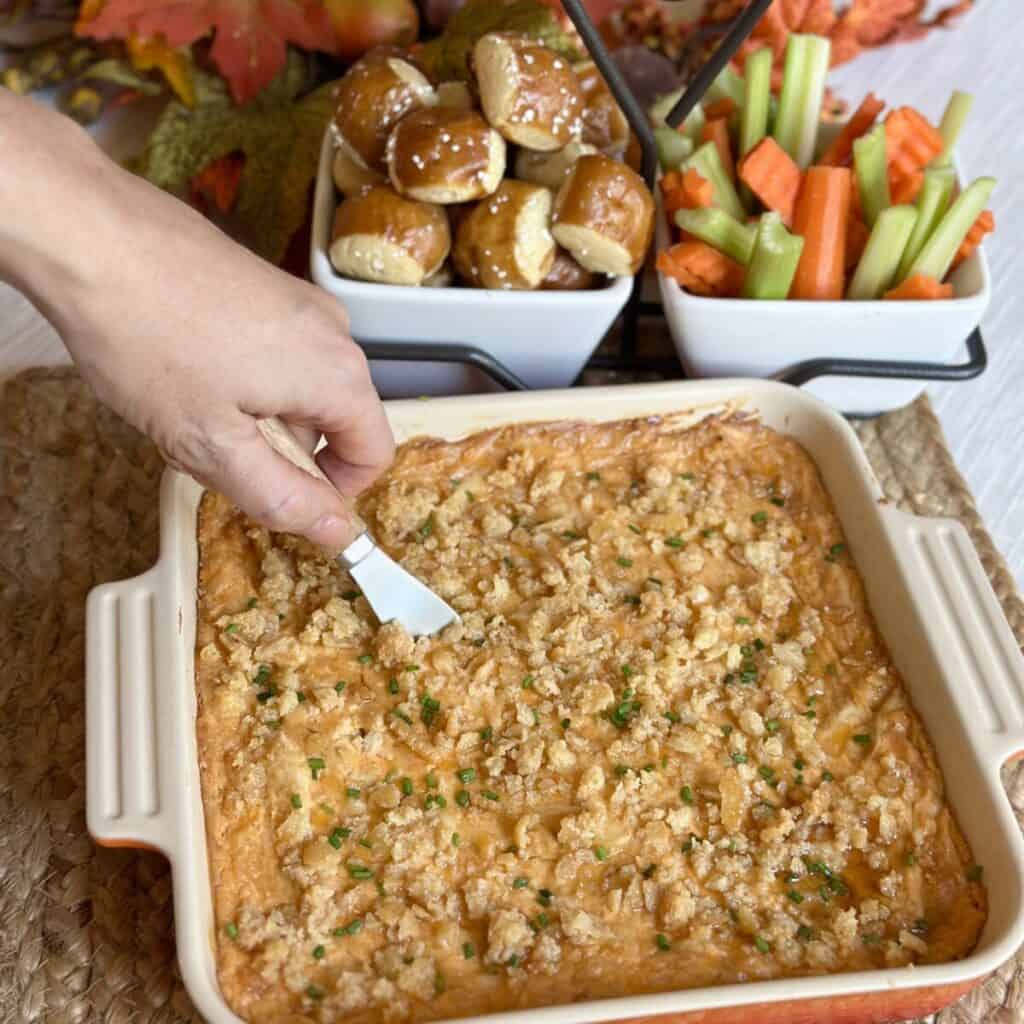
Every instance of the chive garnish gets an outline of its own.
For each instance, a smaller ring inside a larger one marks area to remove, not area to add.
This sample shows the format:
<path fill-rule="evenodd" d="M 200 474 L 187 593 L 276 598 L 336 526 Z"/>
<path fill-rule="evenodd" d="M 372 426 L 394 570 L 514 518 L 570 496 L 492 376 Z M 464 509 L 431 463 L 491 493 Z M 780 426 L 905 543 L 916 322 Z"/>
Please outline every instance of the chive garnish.
<path fill-rule="evenodd" d="M 310 1000 L 318 1001 L 324 999 L 324 992 L 316 986 L 311 984 L 306 987 L 305 993 Z"/>
<path fill-rule="evenodd" d="M 784 507 L 785 503 L 785 499 L 778 497 L 771 497 L 770 502 L 777 507 Z"/>
<path fill-rule="evenodd" d="M 671 723 L 676 724 L 680 722 L 681 716 L 676 712 L 672 710 L 667 710 L 669 711 L 664 712 L 664 717 L 670 721 Z"/>
<path fill-rule="evenodd" d="M 871 933 L 867 933 L 863 935 L 863 940 L 864 944 L 870 946 L 879 945 L 882 941 L 882 936 L 878 933 L 873 932 Z"/>
<path fill-rule="evenodd" d="M 467 784 L 471 782 L 475 779 L 476 775 L 475 769 L 469 768 L 458 769 L 455 773 L 460 782 Z"/>
<path fill-rule="evenodd" d="M 594 855 L 598 861 L 603 861 L 607 859 L 609 855 L 607 848 L 602 845 L 594 846 Z"/>
<path fill-rule="evenodd" d="M 347 683 L 343 680 L 336 683 L 334 688 L 337 694 L 341 694 L 345 690 Z"/>
<path fill-rule="evenodd" d="M 372 849 L 372 842 L 368 839 L 364 837 L 359 840 L 359 845 L 367 849 Z"/>
<path fill-rule="evenodd" d="M 348 832 L 337 826 L 330 834 L 327 839 L 328 843 L 335 849 L 340 849 L 344 837 L 343 832 Z"/>
<path fill-rule="evenodd" d="M 485 742 L 490 741 L 493 735 L 493 728 L 488 725 L 480 730 L 480 739 Z"/>
<path fill-rule="evenodd" d="M 317 945 L 312 951 L 312 955 L 314 959 L 318 960 L 323 959 L 326 954 L 326 948 L 322 945 Z"/>
<path fill-rule="evenodd" d="M 854 742 L 862 746 L 870 745 L 871 739 L 870 734 L 857 734 L 852 737 Z"/>
<path fill-rule="evenodd" d="M 407 724 L 412 725 L 412 720 L 406 714 L 399 709 L 395 708 L 392 713 L 395 717 Z"/>
<path fill-rule="evenodd" d="M 360 595 L 360 591 L 353 589 L 342 592 L 340 596 L 344 600 L 350 602 L 355 601 Z"/>
<path fill-rule="evenodd" d="M 616 559 L 618 565 L 623 568 L 629 568 L 633 566 L 633 560 L 626 557 L 620 557 Z"/>
<path fill-rule="evenodd" d="M 392 677 L 388 683 L 388 692 L 394 695 L 399 693 L 399 684 L 397 678 Z"/>
<path fill-rule="evenodd" d="M 521 686 L 523 689 L 527 689 L 531 688 L 534 682 L 534 675 L 529 675 L 524 676 L 521 682 Z"/>
<path fill-rule="evenodd" d="M 771 949 L 770 945 L 762 936 L 758 935 L 754 939 L 754 944 L 756 948 L 760 953 L 765 954 L 769 953 Z"/>
<path fill-rule="evenodd" d="M 537 902 L 544 907 L 550 906 L 553 895 L 551 891 L 547 889 L 539 889 L 537 896 Z"/>
<path fill-rule="evenodd" d="M 767 513 L 762 510 L 758 511 L 751 515 L 751 521 L 756 524 L 762 524 L 767 521 Z"/>
<path fill-rule="evenodd" d="M 226 628 L 226 633 L 231 634 L 235 634 L 239 631 L 240 627 L 238 623 L 230 623 Z"/>
<path fill-rule="evenodd" d="M 526 878 L 521 876 L 514 879 L 512 885 L 513 888 L 518 889 L 526 888 L 529 884 L 529 880 Z"/>
<path fill-rule="evenodd" d="M 658 949 L 663 952 L 668 952 L 671 948 L 671 943 L 665 934 L 661 933 L 657 933 L 655 937 L 655 942 Z"/>
<path fill-rule="evenodd" d="M 463 944 L 462 949 L 465 960 L 472 959 L 475 955 L 476 952 L 474 944 L 468 941 Z"/>
<path fill-rule="evenodd" d="M 739 752 L 735 751 L 731 753 L 731 758 L 735 764 L 741 764 L 746 763 L 748 759 L 746 754 Z"/>
<path fill-rule="evenodd" d="M 586 479 L 590 481 L 598 481 L 601 479 L 600 472 L 592 471 L 585 474 Z"/>
<path fill-rule="evenodd" d="M 239 930 L 237 924 L 233 921 L 228 921 L 224 927 L 224 931 L 228 938 L 232 940 L 237 940 L 239 936 Z"/>
<path fill-rule="evenodd" d="M 414 789 L 411 778 L 407 777 L 402 777 L 399 782 L 399 788 L 404 796 L 412 796 Z"/>
<path fill-rule="evenodd" d="M 358 657 L 359 664 L 363 665 L 367 665 L 371 663 L 373 659 L 370 654 L 363 654 Z"/>
<path fill-rule="evenodd" d="M 694 795 L 692 789 L 689 785 L 683 785 L 680 790 L 680 797 L 684 804 L 691 805 L 694 803 Z"/>
<path fill-rule="evenodd" d="M 814 934 L 811 928 L 803 924 L 798 927 L 796 934 L 797 938 L 803 941 L 811 941 Z"/>
<path fill-rule="evenodd" d="M 462 807 L 467 807 L 470 803 L 470 795 L 468 791 L 464 790 L 459 790 L 455 798 L 457 804 Z"/>
<path fill-rule="evenodd" d="M 803 902 L 804 896 L 796 890 L 792 889 L 787 892 L 787 896 L 793 903 L 799 904 Z"/>
<path fill-rule="evenodd" d="M 453 832 L 451 838 L 451 844 L 456 847 L 460 846 L 461 840 L 461 835 L 457 832 Z"/>
<path fill-rule="evenodd" d="M 627 524 L 629 530 L 638 535 L 642 532 L 639 527 L 634 524 Z"/>
<path fill-rule="evenodd" d="M 346 796 L 352 799 L 359 799 L 361 796 L 361 789 L 354 787 L 346 787 Z"/>
<path fill-rule="evenodd" d="M 310 769 L 312 777 L 314 781 L 318 779 L 320 773 L 324 771 L 326 767 L 326 763 L 324 759 L 320 757 L 307 758 L 307 763 Z"/>
<path fill-rule="evenodd" d="M 481 794 L 485 799 L 496 802 L 500 800 L 500 798 L 498 794 L 491 790 L 482 790 Z"/>
<path fill-rule="evenodd" d="M 770 733 L 774 733 L 778 731 L 780 727 L 780 722 L 776 719 L 770 719 L 765 721 L 765 728 Z"/>
<path fill-rule="evenodd" d="M 685 543 L 679 536 L 671 536 L 665 539 L 665 544 L 670 547 L 678 549 L 684 547 Z"/>
<path fill-rule="evenodd" d="M 292 793 L 290 797 L 290 802 L 292 807 L 296 809 L 301 809 L 303 805 L 302 800 L 300 794 L 296 793 Z"/>
<path fill-rule="evenodd" d="M 368 880 L 373 878 L 373 872 L 368 868 L 355 862 L 349 862 L 346 867 L 351 878 L 358 880 Z"/>
<path fill-rule="evenodd" d="M 264 685 L 269 678 L 272 671 L 270 666 L 265 664 L 261 664 L 258 669 L 256 674 L 253 679 L 253 684 L 257 686 Z"/>
<path fill-rule="evenodd" d="M 822 781 L 827 782 L 832 782 L 834 778 L 833 774 L 829 771 L 824 771 L 822 774 Z"/>

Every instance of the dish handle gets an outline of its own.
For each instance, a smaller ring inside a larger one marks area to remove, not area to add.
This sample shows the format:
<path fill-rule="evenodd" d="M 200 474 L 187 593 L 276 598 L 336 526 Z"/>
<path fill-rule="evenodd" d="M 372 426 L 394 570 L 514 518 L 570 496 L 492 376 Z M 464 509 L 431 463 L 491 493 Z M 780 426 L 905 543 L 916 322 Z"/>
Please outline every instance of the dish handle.
<path fill-rule="evenodd" d="M 166 729 L 159 736 L 157 701 L 157 581 L 155 568 L 143 575 L 93 588 L 87 600 L 86 702 L 87 756 L 86 766 L 87 824 L 90 834 L 99 845 L 147 848 L 169 855 L 175 828 L 168 803 L 160 798 L 160 744 L 172 741 Z"/>
<path fill-rule="evenodd" d="M 936 635 L 944 638 L 941 655 L 958 680 L 956 692 L 969 727 L 977 732 L 986 746 L 1000 762 L 1024 754 L 1024 658 L 965 526 L 957 520 L 914 516 L 889 507 L 883 512 L 899 541 L 898 557 L 910 561 L 907 577 L 919 608 L 926 609 Z"/>

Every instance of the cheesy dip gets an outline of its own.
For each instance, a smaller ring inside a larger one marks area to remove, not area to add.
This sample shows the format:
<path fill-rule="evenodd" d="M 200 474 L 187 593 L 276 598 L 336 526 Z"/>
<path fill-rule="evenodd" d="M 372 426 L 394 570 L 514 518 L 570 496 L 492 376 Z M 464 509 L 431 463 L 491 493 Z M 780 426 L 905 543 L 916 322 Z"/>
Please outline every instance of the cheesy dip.
<path fill-rule="evenodd" d="M 456 442 L 422 439 L 402 445 L 392 470 L 359 501 L 360 510 L 382 547 L 454 605 L 462 619 L 435 638 L 414 640 L 395 624 L 379 625 L 350 577 L 311 545 L 255 526 L 218 495 L 204 496 L 199 524 L 198 737 L 216 920 L 219 981 L 231 1009 L 250 1023 L 422 1021 L 644 992 L 952 960 L 972 950 L 985 918 L 985 889 L 948 804 L 933 751 L 868 611 L 864 591 L 816 469 L 798 444 L 750 420 L 714 417 L 687 428 L 661 420 L 511 426 Z"/>

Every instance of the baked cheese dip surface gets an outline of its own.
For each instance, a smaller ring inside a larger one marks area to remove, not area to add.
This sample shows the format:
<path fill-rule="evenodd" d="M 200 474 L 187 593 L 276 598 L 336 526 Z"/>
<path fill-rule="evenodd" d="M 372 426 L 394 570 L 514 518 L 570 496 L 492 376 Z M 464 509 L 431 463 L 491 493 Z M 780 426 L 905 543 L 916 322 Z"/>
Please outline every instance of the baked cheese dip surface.
<path fill-rule="evenodd" d="M 402 445 L 393 468 L 358 504 L 381 546 L 450 601 L 463 618 L 437 637 L 413 641 L 398 625 L 379 625 L 350 577 L 306 542 L 257 527 L 219 496 L 207 494 L 200 511 L 200 592 L 197 654 L 198 734 L 216 916 L 219 980 L 232 1010 L 250 1022 L 419 1021 L 643 992 L 952 960 L 972 950 L 986 916 L 981 876 L 947 803 L 933 751 L 867 609 L 863 588 L 814 465 L 796 443 L 749 420 L 713 418 L 688 428 L 661 421 L 516 426 L 451 443 L 427 439 Z"/>

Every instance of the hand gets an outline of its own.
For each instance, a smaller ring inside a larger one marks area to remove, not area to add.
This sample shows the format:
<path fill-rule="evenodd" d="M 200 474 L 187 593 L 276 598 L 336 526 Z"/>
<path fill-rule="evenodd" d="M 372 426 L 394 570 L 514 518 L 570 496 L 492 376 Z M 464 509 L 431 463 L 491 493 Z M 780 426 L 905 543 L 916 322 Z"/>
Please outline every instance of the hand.
<path fill-rule="evenodd" d="M 393 457 L 393 440 L 361 350 L 350 340 L 345 310 L 322 291 L 275 268 L 234 243 L 189 207 L 107 161 L 84 135 L 36 109 L 27 150 L 42 149 L 15 170 L 15 177 L 43 173 L 50 188 L 48 203 L 40 203 L 34 225 L 24 226 L 30 251 L 8 275 L 32 297 L 55 326 L 98 397 L 156 442 L 170 464 L 221 492 L 270 529 L 299 533 L 331 549 L 342 549 L 352 538 L 343 500 L 331 486 L 297 469 L 271 449 L 256 427 L 256 419 L 277 414 L 310 443 L 322 432 L 328 442 L 317 461 L 338 492 L 352 497 L 374 480 Z M 0 183 L 0 223 L 15 197 Z M 11 247 L 0 229 L 0 277 L 7 268 L 3 253 Z M 0 104 L 0 150 L 4 150 L 5 110 Z M 56 157 L 57 171 L 45 171 L 47 149 Z"/>

